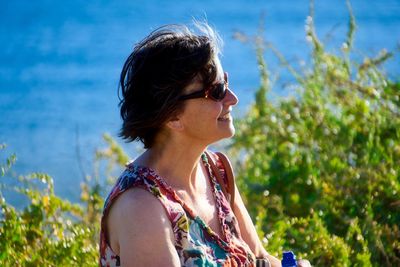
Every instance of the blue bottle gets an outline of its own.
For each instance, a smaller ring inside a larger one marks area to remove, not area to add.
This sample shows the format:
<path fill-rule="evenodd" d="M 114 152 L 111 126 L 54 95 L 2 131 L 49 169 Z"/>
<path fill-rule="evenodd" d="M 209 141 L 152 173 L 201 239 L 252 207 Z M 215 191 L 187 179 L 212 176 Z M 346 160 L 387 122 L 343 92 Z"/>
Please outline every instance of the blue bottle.
<path fill-rule="evenodd" d="M 297 267 L 297 264 L 296 257 L 292 251 L 287 251 L 283 252 L 283 257 L 281 262 L 282 266 L 283 267 Z"/>

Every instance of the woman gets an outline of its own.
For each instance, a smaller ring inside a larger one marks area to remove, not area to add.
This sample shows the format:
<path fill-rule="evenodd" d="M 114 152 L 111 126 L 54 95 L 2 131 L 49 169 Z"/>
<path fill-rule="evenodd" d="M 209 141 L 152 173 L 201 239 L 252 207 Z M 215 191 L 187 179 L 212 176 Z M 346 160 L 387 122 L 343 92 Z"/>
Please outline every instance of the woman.
<path fill-rule="evenodd" d="M 260 241 L 239 193 L 235 194 L 234 207 L 230 206 L 221 188 L 210 165 L 212 159 L 224 173 L 218 157 L 211 159 L 209 154 L 204 153 L 209 145 L 224 138 L 232 137 L 235 131 L 232 120 L 231 110 L 238 102 L 236 95 L 228 88 L 228 74 L 223 71 L 219 58 L 219 38 L 207 24 L 196 25 L 200 32 L 199 36 L 184 26 L 165 26 L 153 32 L 136 46 L 123 67 L 120 82 L 122 97 L 120 105 L 123 122 L 121 136 L 129 141 L 140 140 L 146 149 L 136 160 L 128 164 L 106 201 L 102 221 L 100 252 L 101 266 L 256 266 L 256 258 L 263 259 L 264 266 L 280 266 L 280 261 L 268 254 L 263 247 Z"/>

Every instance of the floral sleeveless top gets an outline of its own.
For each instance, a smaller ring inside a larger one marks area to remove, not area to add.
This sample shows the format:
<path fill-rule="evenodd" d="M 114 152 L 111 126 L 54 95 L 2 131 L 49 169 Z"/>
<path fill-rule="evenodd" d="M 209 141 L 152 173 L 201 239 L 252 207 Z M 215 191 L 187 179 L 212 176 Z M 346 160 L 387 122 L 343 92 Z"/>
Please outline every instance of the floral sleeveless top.
<path fill-rule="evenodd" d="M 200 217 L 196 216 L 194 211 L 184 203 L 170 186 L 154 171 L 146 167 L 136 166 L 129 164 L 126 169 L 119 178 L 105 202 L 101 224 L 100 243 L 100 266 L 105 267 L 121 266 L 119 256 L 113 252 L 106 239 L 107 236 L 106 231 L 105 219 L 110 208 L 114 200 L 125 191 L 133 187 L 139 187 L 144 189 L 153 194 L 161 203 L 164 207 L 170 220 L 175 240 L 174 244 L 178 254 L 182 266 L 222 266 L 226 267 L 233 266 L 255 266 L 255 257 L 245 242 L 241 239 L 238 224 L 230 205 L 226 199 L 221 187 L 227 185 L 220 185 L 215 177 L 209 164 L 207 156 L 203 152 L 202 161 L 209 175 L 213 188 L 217 210 L 223 236 L 217 235 Z M 226 182 L 226 176 L 222 162 L 216 156 L 217 160 L 216 164 L 220 170 Z"/>

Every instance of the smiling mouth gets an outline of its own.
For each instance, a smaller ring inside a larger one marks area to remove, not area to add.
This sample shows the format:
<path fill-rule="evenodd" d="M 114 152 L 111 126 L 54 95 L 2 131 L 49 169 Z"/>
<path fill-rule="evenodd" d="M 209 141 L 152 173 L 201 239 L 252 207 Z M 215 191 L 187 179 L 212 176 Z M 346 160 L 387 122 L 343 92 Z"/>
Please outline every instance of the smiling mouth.
<path fill-rule="evenodd" d="M 226 114 L 218 118 L 218 121 L 230 121 L 231 120 L 231 116 L 230 113 L 226 113 Z"/>

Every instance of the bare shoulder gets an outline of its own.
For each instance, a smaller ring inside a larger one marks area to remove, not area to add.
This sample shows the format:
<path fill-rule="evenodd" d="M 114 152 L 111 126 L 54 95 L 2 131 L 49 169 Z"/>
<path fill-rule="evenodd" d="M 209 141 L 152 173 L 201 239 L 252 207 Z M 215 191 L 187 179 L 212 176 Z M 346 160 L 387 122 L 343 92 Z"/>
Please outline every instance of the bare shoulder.
<path fill-rule="evenodd" d="M 107 220 L 108 232 L 110 233 L 110 237 L 113 236 L 117 237 L 123 233 L 130 230 L 133 228 L 145 231 L 148 228 L 157 228 L 170 226 L 167 215 L 161 203 L 156 197 L 146 190 L 139 188 L 132 188 L 120 195 L 112 205 L 108 214 Z"/>
<path fill-rule="evenodd" d="M 174 244 L 174 237 L 171 225 L 164 207 L 156 197 L 146 190 L 139 188 L 132 188 L 123 193 L 112 205 L 107 218 L 107 228 L 109 235 L 109 242 L 113 250 L 120 256 L 122 265 L 127 266 L 134 262 L 138 264 L 139 262 L 146 266 L 158 265 L 157 261 L 167 261 L 172 267 L 176 263 L 180 266 L 179 259 Z M 158 251 L 160 257 L 154 257 L 154 251 Z"/>
<path fill-rule="evenodd" d="M 131 188 L 126 191 L 120 195 L 112 205 L 110 212 L 110 216 L 113 212 L 116 215 L 122 215 L 120 214 L 126 215 L 127 211 L 138 212 L 145 216 L 147 214 L 152 215 L 150 214 L 155 213 L 151 210 L 155 208 L 155 209 L 159 211 L 164 209 L 162 205 L 158 199 L 153 195 L 149 192 L 141 188 Z M 136 215 L 134 219 L 137 219 Z"/>

